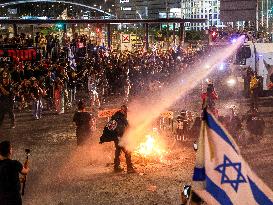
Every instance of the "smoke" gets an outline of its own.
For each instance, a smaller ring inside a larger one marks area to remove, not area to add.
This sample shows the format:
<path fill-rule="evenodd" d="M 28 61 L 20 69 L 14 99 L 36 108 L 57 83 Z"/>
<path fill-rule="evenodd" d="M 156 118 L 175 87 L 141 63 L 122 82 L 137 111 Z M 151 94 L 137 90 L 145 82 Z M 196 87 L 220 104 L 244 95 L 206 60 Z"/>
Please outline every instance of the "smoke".
<path fill-rule="evenodd" d="M 129 105 L 128 118 L 130 124 L 130 128 L 122 139 L 120 144 L 128 149 L 128 150 L 133 151 L 139 144 L 143 139 L 147 131 L 154 121 L 159 117 L 161 113 L 167 110 L 174 103 L 180 98 L 195 87 L 213 71 L 216 66 L 232 55 L 245 39 L 242 35 L 235 44 L 230 45 L 223 49 L 218 49 L 212 54 L 201 60 L 194 65 L 192 67 L 188 72 L 176 77 L 170 85 L 166 87 L 158 93 L 154 94 L 148 93 L 147 92 L 146 97 L 140 97 L 136 99 Z M 183 84 L 181 84 L 181 80 L 183 80 Z"/>
<path fill-rule="evenodd" d="M 30 178 L 31 183 L 28 183 L 26 192 L 28 193 L 24 197 L 24 204 L 33 205 L 41 204 L 45 205 L 50 204 L 54 204 L 53 201 L 55 201 L 55 204 L 59 204 L 58 202 L 66 202 L 67 193 L 73 193 L 75 186 L 70 186 L 70 184 L 76 184 L 75 181 L 84 180 L 82 181 L 89 180 L 101 174 L 109 173 L 109 170 L 112 170 L 113 154 L 112 142 L 105 145 L 98 146 L 98 144 L 90 142 L 83 146 L 79 146 L 75 147 L 75 145 L 69 147 L 60 145 L 58 151 L 53 154 L 42 155 L 35 160 L 35 167 L 32 168 Z M 80 193 L 86 191 L 84 187 L 78 187 L 77 190 Z M 53 148 L 48 148 L 47 151 L 51 153 Z"/>
<path fill-rule="evenodd" d="M 100 147 L 98 143 L 76 148 L 73 145 L 69 151 L 65 145 L 64 149 L 59 149 L 56 155 L 46 154 L 43 158 L 39 159 L 39 163 L 43 170 L 43 173 L 38 173 L 38 166 L 36 172 L 36 176 L 33 178 L 36 183 L 29 183 L 28 194 L 24 200 L 28 204 L 32 205 L 41 204 L 51 204 L 54 200 L 56 205 L 60 199 L 62 201 L 69 200 L 59 196 L 65 196 L 66 193 L 73 193 L 74 186 L 70 186 L 74 180 L 89 180 L 100 174 L 108 173 L 112 166 L 114 153 L 113 143 L 105 144 Z M 217 64 L 221 63 L 225 59 L 232 55 L 243 40 L 242 36 L 235 44 L 219 51 L 213 55 L 209 56 L 193 66 L 189 72 L 179 76 L 174 79 L 172 84 L 155 94 L 148 93 L 143 97 L 139 97 L 129 104 L 128 117 L 130 128 L 124 137 L 122 138 L 121 145 L 132 151 L 143 141 L 148 130 L 154 121 L 176 101 L 199 84 L 201 80 L 205 78 L 213 71 Z M 77 188 L 77 194 L 86 191 L 84 186 L 82 186 L 83 191 Z M 50 153 L 55 149 L 52 147 L 46 152 Z M 109 164 L 109 167 L 105 167 L 105 163 Z M 183 78 L 183 84 L 180 83 Z M 67 190 L 62 194 L 63 190 Z M 100 136 L 93 136 L 97 138 Z"/>

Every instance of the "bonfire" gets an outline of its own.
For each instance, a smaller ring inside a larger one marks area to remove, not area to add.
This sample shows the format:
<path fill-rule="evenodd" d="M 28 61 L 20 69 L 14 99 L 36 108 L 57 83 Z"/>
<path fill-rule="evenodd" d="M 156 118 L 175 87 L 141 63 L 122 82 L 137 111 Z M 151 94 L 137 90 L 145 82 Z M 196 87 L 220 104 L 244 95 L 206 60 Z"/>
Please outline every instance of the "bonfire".
<path fill-rule="evenodd" d="M 155 135 L 147 134 L 144 139 L 137 148 L 134 152 L 134 155 L 146 160 L 150 160 L 163 161 L 165 155 L 168 153 L 165 147 L 166 147 L 162 140 L 158 135 Z"/>

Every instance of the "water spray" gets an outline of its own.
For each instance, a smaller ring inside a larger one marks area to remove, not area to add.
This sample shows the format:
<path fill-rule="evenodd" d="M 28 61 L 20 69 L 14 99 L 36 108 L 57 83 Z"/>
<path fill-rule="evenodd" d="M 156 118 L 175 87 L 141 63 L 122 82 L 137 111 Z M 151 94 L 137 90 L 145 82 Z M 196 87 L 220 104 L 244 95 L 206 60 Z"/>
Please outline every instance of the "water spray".
<path fill-rule="evenodd" d="M 173 83 L 161 90 L 161 92 L 156 95 L 147 94 L 148 98 L 139 98 L 134 100 L 129 106 L 128 118 L 130 124 L 130 128 L 126 134 L 120 142 L 121 146 L 125 146 L 129 150 L 133 151 L 139 144 L 145 135 L 146 130 L 148 129 L 152 122 L 158 118 L 162 112 L 166 111 L 169 107 L 189 91 L 196 87 L 200 82 L 204 79 L 220 64 L 233 54 L 244 41 L 244 36 L 240 36 L 234 44 L 230 45 L 226 48 L 217 50 L 214 54 L 210 54 L 208 58 L 192 66 L 191 70 L 185 74 L 176 77 Z M 181 79 L 183 79 L 184 84 L 181 86 Z"/>

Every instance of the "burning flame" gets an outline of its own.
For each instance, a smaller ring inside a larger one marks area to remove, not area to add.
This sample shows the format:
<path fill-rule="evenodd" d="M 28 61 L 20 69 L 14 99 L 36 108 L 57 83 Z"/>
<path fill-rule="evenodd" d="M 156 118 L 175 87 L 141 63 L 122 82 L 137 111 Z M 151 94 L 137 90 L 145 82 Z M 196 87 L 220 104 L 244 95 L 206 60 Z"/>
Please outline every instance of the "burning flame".
<path fill-rule="evenodd" d="M 150 135 L 147 135 L 145 136 L 146 140 L 145 142 L 141 143 L 140 144 L 135 151 L 135 154 L 144 158 L 158 158 L 161 160 L 163 159 L 164 155 L 168 154 L 164 147 L 154 136 Z"/>

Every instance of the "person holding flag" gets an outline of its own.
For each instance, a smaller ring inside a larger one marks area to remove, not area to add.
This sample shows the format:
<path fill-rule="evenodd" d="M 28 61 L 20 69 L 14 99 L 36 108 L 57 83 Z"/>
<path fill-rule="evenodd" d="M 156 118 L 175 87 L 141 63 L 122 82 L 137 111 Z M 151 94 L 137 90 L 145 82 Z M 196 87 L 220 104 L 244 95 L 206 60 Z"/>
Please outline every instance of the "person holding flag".
<path fill-rule="evenodd" d="M 218 95 L 215 90 L 214 85 L 210 80 L 208 83 L 207 92 L 201 94 L 202 101 L 202 109 L 207 108 L 215 115 L 218 116 L 218 110 L 216 109 L 216 105 L 215 101 L 218 99 Z"/>
<path fill-rule="evenodd" d="M 207 204 L 218 205 L 216 204 L 225 205 L 273 205 L 273 192 L 256 175 L 251 169 L 240 153 L 239 147 L 237 145 L 234 140 L 218 121 L 211 112 L 204 109 L 202 126 L 201 127 L 196 160 L 193 176 L 192 191 L 204 200 Z"/>

